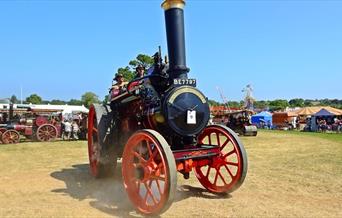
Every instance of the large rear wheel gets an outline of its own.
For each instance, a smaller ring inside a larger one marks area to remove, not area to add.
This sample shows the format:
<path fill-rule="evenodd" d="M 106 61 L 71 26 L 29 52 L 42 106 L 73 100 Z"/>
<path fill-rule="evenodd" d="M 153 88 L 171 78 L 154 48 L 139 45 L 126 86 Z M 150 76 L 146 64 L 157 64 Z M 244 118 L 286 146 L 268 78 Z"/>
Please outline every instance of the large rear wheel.
<path fill-rule="evenodd" d="M 111 147 L 111 144 L 110 146 L 107 132 L 110 127 L 110 123 L 111 117 L 110 109 L 102 105 L 95 104 L 90 107 L 89 111 L 88 122 L 88 152 L 90 167 L 90 171 L 93 176 L 97 178 L 105 177 L 114 174 L 115 169 L 117 164 L 117 156 Z"/>
<path fill-rule="evenodd" d="M 201 184 L 210 191 L 216 193 L 228 193 L 233 191 L 240 187 L 246 177 L 247 171 L 247 156 L 243 145 L 234 131 L 233 131 L 227 127 L 220 125 L 213 125 L 205 128 L 198 138 L 199 144 L 219 145 L 221 151 L 219 155 L 214 157 L 209 165 L 194 168 L 195 174 Z"/>
<path fill-rule="evenodd" d="M 175 161 L 171 150 L 165 139 L 157 132 L 153 130 L 141 130 L 132 135 L 129 139 L 124 149 L 122 161 L 122 170 L 124 185 L 130 199 L 139 212 L 148 215 L 161 213 L 168 209 L 172 204 L 177 185 L 177 174 Z"/>
<path fill-rule="evenodd" d="M 2 138 L 2 142 L 5 144 L 14 144 L 19 143 L 20 139 L 20 135 L 18 131 L 14 130 L 8 130 L 4 132 L 1 137 Z"/>

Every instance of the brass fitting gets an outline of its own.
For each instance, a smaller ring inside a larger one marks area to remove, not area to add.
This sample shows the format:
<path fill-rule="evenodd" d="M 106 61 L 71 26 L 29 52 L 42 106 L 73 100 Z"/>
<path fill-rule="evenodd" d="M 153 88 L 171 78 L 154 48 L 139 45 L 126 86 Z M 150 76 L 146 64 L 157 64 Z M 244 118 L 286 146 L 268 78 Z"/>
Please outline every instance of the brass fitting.
<path fill-rule="evenodd" d="M 173 8 L 178 8 L 183 9 L 185 5 L 185 0 L 164 0 L 164 1 L 161 6 L 162 6 L 162 7 L 165 11 L 170 9 Z"/>

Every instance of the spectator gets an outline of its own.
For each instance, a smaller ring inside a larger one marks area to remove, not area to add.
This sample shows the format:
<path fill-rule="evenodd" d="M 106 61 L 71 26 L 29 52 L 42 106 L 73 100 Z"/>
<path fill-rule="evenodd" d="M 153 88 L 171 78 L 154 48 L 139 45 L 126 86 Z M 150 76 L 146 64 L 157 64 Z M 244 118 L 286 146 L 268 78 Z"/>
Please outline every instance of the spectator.
<path fill-rule="evenodd" d="M 77 140 L 80 138 L 78 137 L 79 131 L 79 127 L 76 121 L 74 120 L 72 124 L 72 135 L 73 139 Z"/>
<path fill-rule="evenodd" d="M 72 131 L 72 126 L 71 124 L 67 119 L 64 123 L 64 135 L 63 140 L 70 140 L 71 133 Z"/>

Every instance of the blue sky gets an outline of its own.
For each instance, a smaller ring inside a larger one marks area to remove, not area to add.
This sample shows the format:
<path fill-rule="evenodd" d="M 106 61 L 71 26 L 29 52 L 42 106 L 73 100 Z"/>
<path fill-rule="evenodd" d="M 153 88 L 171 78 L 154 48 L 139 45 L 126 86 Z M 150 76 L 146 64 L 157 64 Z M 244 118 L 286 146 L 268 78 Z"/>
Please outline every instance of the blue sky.
<path fill-rule="evenodd" d="M 187 64 L 191 69 L 189 77 L 197 79 L 199 88 L 210 98 L 221 101 L 216 85 L 221 88 L 228 100 L 241 100 L 243 97 L 242 88 L 248 84 L 253 84 L 255 99 L 262 100 L 304 98 L 310 99 L 333 98 L 342 98 L 342 1 L 223 1 L 189 0 L 185 9 Z M 139 53 L 154 55 L 159 44 L 166 54 L 166 41 L 163 11 L 160 6 L 161 1 L 148 0 L 144 1 L 134 0 L 112 1 L 0 1 L 0 98 L 8 97 L 15 93 L 20 99 L 20 89 L 22 85 L 24 98 L 35 92 L 47 100 L 57 99 L 68 100 L 72 98 L 79 99 L 84 92 L 93 91 L 101 98 L 106 95 L 113 76 L 117 68 L 124 66 Z"/>

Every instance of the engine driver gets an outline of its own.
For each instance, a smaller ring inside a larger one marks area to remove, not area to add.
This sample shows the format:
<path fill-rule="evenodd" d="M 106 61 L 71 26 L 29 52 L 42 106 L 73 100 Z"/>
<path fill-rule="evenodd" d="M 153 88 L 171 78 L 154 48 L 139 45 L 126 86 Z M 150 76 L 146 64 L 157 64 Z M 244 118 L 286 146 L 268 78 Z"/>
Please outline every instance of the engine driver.
<path fill-rule="evenodd" d="M 117 74 L 116 72 L 115 77 L 113 80 L 117 81 L 115 82 L 117 83 L 113 84 L 111 90 L 110 89 L 111 97 L 113 98 L 117 96 L 126 90 L 126 85 L 127 87 L 128 82 L 125 81 L 122 74 L 118 73 Z"/>
<path fill-rule="evenodd" d="M 136 67 L 136 75 L 134 79 L 136 79 L 144 77 L 145 68 L 140 64 Z"/>

